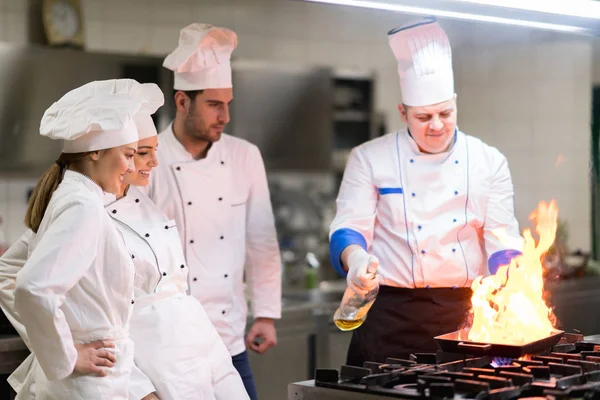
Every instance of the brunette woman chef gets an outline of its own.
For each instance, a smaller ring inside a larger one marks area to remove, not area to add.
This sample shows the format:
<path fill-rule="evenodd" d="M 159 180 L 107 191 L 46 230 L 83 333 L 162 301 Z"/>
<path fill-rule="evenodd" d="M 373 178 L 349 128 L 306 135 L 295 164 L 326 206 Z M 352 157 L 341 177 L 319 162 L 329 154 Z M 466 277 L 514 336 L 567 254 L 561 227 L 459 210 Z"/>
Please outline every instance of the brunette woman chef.
<path fill-rule="evenodd" d="M 94 94 L 93 85 L 72 90 L 50 107 L 43 116 L 40 127 L 41 134 L 52 139 L 65 139 L 64 149 L 57 161 L 42 177 L 30 200 L 26 217 L 26 225 L 36 233 L 31 240 L 27 262 L 17 276 L 15 294 L 15 308 L 27 332 L 30 346 L 41 367 L 36 370 L 33 378 L 36 399 L 126 399 L 133 360 L 133 345 L 128 336 L 128 325 L 133 306 L 134 265 L 121 236 L 103 207 L 104 192 L 118 193 L 124 175 L 134 168 L 132 160 L 137 147 L 138 132 L 132 117 L 140 108 L 142 102 L 127 95 Z"/>

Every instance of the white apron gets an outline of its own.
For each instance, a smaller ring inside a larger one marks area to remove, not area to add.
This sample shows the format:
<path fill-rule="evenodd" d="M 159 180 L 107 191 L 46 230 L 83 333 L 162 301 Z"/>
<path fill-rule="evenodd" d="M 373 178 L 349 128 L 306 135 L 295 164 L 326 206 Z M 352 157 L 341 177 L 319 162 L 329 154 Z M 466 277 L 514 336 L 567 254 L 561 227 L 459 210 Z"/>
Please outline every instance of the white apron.
<path fill-rule="evenodd" d="M 131 186 L 126 196 L 105 207 L 122 233 L 136 268 L 134 311 L 130 323 L 130 335 L 136 345 L 135 362 L 140 371 L 150 379 L 160 400 L 205 400 L 248 399 L 240 376 L 233 366 L 229 353 L 198 300 L 186 294 L 188 271 L 175 222 L 165 217 L 152 202 L 137 188 Z M 132 387 L 130 392 L 135 393 L 136 389 Z"/>

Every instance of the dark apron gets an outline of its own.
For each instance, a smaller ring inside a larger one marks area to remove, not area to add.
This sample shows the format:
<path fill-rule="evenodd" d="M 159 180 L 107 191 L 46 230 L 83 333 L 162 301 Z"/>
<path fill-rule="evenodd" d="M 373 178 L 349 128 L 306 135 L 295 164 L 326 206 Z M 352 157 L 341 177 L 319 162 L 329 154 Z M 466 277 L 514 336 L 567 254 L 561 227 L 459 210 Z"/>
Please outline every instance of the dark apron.
<path fill-rule="evenodd" d="M 364 361 L 385 362 L 388 357 L 408 359 L 411 353 L 435 353 L 439 348 L 433 338 L 439 335 L 456 331 L 468 316 L 472 292 L 470 288 L 443 288 L 415 289 L 381 286 L 377 298 L 371 308 L 363 325 L 354 331 L 349 348 L 347 358 L 347 365 L 362 366 Z"/>

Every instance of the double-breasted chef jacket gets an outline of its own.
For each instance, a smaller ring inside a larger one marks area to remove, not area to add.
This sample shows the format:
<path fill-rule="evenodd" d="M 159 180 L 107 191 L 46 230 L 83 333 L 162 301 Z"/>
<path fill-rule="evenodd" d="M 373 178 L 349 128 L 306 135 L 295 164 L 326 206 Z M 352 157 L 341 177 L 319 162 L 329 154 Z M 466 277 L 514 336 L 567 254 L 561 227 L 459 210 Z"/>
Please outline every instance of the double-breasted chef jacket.
<path fill-rule="evenodd" d="M 205 158 L 196 160 L 175 137 L 171 125 L 159 135 L 159 165 L 152 174 L 147 193 L 160 210 L 177 223 L 189 271 L 189 292 L 201 302 L 232 356 L 245 352 L 244 339 L 248 306 L 245 294 L 244 277 L 248 284 L 253 318 L 281 318 L 281 262 L 265 168 L 258 148 L 245 140 L 224 134 L 219 141 L 213 143 Z"/>
<path fill-rule="evenodd" d="M 347 364 L 360 365 L 365 361 L 385 362 L 386 357 L 404 358 L 415 352 L 434 352 L 438 348 L 432 337 L 455 330 L 463 323 L 470 306 L 471 284 L 476 277 L 488 273 L 488 258 L 495 265 L 519 253 L 523 245 L 513 210 L 513 187 L 506 159 L 498 150 L 457 130 L 454 142 L 448 151 L 437 154 L 423 154 L 406 129 L 370 141 L 354 149 L 350 154 L 337 200 L 337 213 L 331 225 L 330 238 L 331 262 L 340 274 L 345 275 L 340 259 L 342 251 L 349 245 L 359 245 L 379 259 L 378 275 L 381 286 L 378 296 L 363 325 L 354 331 L 348 353 Z"/>
<path fill-rule="evenodd" d="M 454 144 L 448 151 L 437 154 L 422 153 L 406 129 L 368 142 L 354 149 L 349 158 L 337 201 L 337 213 L 331 226 L 331 261 L 339 272 L 343 273 L 339 255 L 349 244 L 359 244 L 379 258 L 381 264 L 378 271 L 382 285 L 410 288 L 468 287 L 477 276 L 487 274 L 487 262 L 495 253 L 522 249 L 522 240 L 514 213 L 512 181 L 506 158 L 496 149 L 457 130 Z"/>

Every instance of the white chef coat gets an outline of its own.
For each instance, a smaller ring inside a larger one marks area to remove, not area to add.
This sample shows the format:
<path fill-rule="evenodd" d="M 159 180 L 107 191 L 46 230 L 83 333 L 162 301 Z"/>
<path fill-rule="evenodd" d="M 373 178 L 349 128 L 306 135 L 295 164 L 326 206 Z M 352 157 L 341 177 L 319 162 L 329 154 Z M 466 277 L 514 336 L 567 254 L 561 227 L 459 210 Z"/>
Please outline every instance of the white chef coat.
<path fill-rule="evenodd" d="M 15 293 L 15 309 L 26 329 L 30 344 L 41 368 L 35 370 L 36 398 L 126 399 L 130 375 L 133 363 L 133 344 L 128 336 L 129 320 L 133 306 L 134 267 L 121 236 L 103 208 L 103 192 L 98 185 L 82 174 L 67 170 L 62 181 L 52 196 L 37 234 L 30 239 L 27 262 L 17 275 Z M 117 361 L 106 377 L 71 375 L 78 355 L 73 343 L 86 343 L 101 339 L 115 341 Z"/>
<path fill-rule="evenodd" d="M 126 196 L 106 206 L 110 216 L 115 220 L 118 228 L 122 233 L 136 268 L 135 289 L 135 304 L 129 333 L 135 344 L 135 363 L 155 386 L 149 388 L 145 379 L 132 379 L 129 398 L 138 399 L 154 391 L 161 400 L 230 399 L 249 399 L 242 381 L 234 366 L 228 351 L 198 300 L 192 296 L 186 294 L 188 271 L 175 221 L 169 220 L 145 194 L 135 187 L 130 187 Z"/>
<path fill-rule="evenodd" d="M 159 137 L 158 166 L 152 175 L 148 191 L 149 196 L 167 217 L 176 220 L 189 270 L 189 292 L 200 301 L 231 354 L 236 355 L 245 351 L 244 335 L 247 315 L 247 304 L 244 291 L 244 265 L 246 265 L 246 279 L 249 285 L 253 318 L 281 318 L 281 262 L 272 209 L 264 165 L 258 148 L 247 141 L 224 134 L 220 140 L 212 145 L 205 159 L 195 160 L 175 137 L 170 125 Z"/>
<path fill-rule="evenodd" d="M 332 263 L 341 272 L 340 255 L 344 248 L 351 244 L 359 244 L 379 258 L 380 284 L 406 288 L 446 287 L 468 287 L 477 276 L 486 274 L 488 257 L 498 252 L 510 249 L 521 251 L 522 242 L 513 208 L 513 187 L 506 158 L 496 149 L 457 130 L 455 143 L 448 151 L 438 154 L 423 154 L 405 129 L 362 144 L 351 152 L 337 199 L 337 212 L 330 229 Z M 508 241 L 504 244 L 494 235 L 500 231 Z"/>

